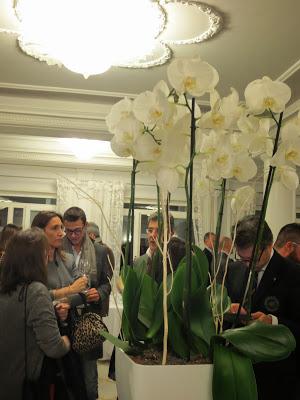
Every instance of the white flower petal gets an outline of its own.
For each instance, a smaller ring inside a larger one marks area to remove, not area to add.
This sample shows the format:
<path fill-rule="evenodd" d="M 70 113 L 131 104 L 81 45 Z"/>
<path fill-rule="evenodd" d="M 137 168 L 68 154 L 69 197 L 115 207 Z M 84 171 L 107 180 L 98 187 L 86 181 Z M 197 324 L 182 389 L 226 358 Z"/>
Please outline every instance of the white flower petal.
<path fill-rule="evenodd" d="M 250 214 L 255 203 L 255 191 L 252 187 L 247 185 L 240 188 L 235 191 L 232 198 L 231 203 L 231 207 L 233 212 L 238 218 L 238 219 L 247 214 Z"/>
<path fill-rule="evenodd" d="M 285 83 L 277 81 L 273 81 L 267 77 L 263 77 L 262 79 L 258 79 L 248 84 L 245 90 L 245 96 L 246 104 L 250 112 L 254 114 L 260 114 L 269 109 L 276 113 L 284 111 L 286 103 L 290 100 L 291 94 L 291 90 Z"/>
<path fill-rule="evenodd" d="M 169 81 L 178 94 L 188 93 L 196 97 L 201 96 L 204 94 L 213 90 L 219 81 L 219 76 L 217 70 L 209 64 L 200 60 L 200 58 L 195 58 L 193 59 L 175 59 L 169 66 L 167 72 Z"/>
<path fill-rule="evenodd" d="M 161 189 L 171 193 L 175 191 L 178 186 L 179 182 L 179 175 L 176 169 L 174 168 L 160 168 L 158 172 L 156 173 L 156 177 L 157 183 Z"/>
<path fill-rule="evenodd" d="M 299 178 L 296 171 L 292 168 L 288 166 L 281 166 L 276 169 L 275 175 L 276 179 L 281 181 L 281 182 L 287 189 L 292 190 L 296 190 L 299 184 Z"/>
<path fill-rule="evenodd" d="M 111 141 L 110 143 L 112 151 L 117 155 L 120 157 L 128 157 L 132 155 L 132 147 L 129 145 L 118 141 L 116 136 L 114 136 Z"/>

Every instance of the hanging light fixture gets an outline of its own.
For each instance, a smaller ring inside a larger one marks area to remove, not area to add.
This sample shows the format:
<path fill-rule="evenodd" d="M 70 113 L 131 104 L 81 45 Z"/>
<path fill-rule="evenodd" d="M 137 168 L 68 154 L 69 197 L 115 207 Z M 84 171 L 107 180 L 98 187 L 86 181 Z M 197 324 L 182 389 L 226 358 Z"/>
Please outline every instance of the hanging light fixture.
<path fill-rule="evenodd" d="M 50 65 L 63 65 L 70 70 L 82 74 L 86 77 L 103 73 L 112 66 L 117 66 L 137 68 L 145 68 L 165 63 L 170 58 L 172 54 L 169 44 L 181 44 L 196 43 L 206 39 L 216 33 L 221 28 L 221 17 L 210 8 L 194 1 L 117 0 L 14 0 L 13 8 L 18 21 L 18 30 L 0 29 L 0 32 L 16 33 L 18 37 L 18 44 L 25 53 L 42 61 L 46 61 Z M 192 32 L 188 24 L 191 18 L 195 21 L 196 31 Z M 182 37 L 178 37 L 177 32 L 182 32 Z M 190 31 L 186 36 L 185 30 Z"/>

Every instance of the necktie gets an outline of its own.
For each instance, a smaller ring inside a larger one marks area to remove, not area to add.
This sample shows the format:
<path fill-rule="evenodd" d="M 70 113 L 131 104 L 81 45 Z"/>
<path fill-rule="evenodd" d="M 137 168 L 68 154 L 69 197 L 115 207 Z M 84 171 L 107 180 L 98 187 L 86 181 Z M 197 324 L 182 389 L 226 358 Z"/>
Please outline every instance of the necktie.
<path fill-rule="evenodd" d="M 252 297 L 255 293 L 257 288 L 258 282 L 258 271 L 254 271 L 253 276 L 253 280 L 252 293 Z"/>

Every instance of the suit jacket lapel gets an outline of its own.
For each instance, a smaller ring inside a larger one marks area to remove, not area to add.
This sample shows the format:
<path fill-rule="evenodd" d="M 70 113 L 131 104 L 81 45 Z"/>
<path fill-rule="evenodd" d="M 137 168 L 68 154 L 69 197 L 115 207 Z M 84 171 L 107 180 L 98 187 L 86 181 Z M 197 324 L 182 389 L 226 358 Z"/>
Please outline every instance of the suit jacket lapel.
<path fill-rule="evenodd" d="M 277 279 L 279 272 L 280 267 L 280 263 L 276 261 L 278 261 L 278 257 L 276 252 L 274 252 L 274 253 L 268 264 L 264 273 L 257 289 L 253 296 L 253 304 L 254 308 L 255 306 L 264 295 L 269 292 L 269 288 L 273 286 Z"/>

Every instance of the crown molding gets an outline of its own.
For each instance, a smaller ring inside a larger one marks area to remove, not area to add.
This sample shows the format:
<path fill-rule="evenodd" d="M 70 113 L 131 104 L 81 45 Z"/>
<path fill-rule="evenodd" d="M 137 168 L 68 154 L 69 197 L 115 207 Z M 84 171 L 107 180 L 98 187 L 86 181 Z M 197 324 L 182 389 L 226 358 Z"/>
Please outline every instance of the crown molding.
<path fill-rule="evenodd" d="M 77 159 L 70 149 L 66 148 L 66 146 L 59 138 L 27 136 L 23 135 L 1 134 L 0 137 L 1 144 L 0 149 L 0 164 L 15 164 L 34 165 L 64 167 L 87 168 L 113 170 L 130 170 L 132 166 L 132 160 L 128 158 L 121 158 L 115 155 L 107 145 L 102 148 L 99 140 L 99 150 L 94 158 L 87 160 L 81 160 Z"/>
<path fill-rule="evenodd" d="M 297 61 L 290 67 L 280 75 L 277 79 L 279 81 L 285 82 L 283 81 L 285 81 L 298 71 L 300 68 L 300 59 Z"/>
<path fill-rule="evenodd" d="M 103 99 L 107 98 L 110 99 L 110 102 L 115 99 L 121 99 L 126 96 L 134 98 L 138 95 L 134 93 L 110 92 L 93 90 L 81 89 L 48 86 L 30 85 L 10 83 L 4 82 L 0 82 L 0 89 L 14 92 L 33 93 L 54 94 L 61 97 L 66 96 L 79 96 L 86 97 Z"/>

